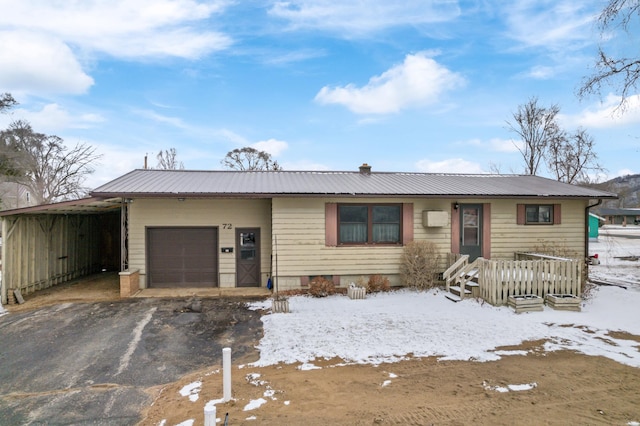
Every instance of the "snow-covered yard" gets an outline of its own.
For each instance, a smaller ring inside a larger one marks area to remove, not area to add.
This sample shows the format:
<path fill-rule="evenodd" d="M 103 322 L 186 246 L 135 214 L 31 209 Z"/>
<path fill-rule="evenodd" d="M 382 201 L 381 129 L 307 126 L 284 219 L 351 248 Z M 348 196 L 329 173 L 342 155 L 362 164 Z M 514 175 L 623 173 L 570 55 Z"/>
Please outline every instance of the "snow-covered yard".
<path fill-rule="evenodd" d="M 582 312 L 557 311 L 545 306 L 544 311 L 518 314 L 508 307 L 496 307 L 470 299 L 457 304 L 447 300 L 442 291 L 420 292 L 405 290 L 384 294 L 369 295 L 363 300 L 353 300 L 341 295 L 318 299 L 302 296 L 290 297 L 290 314 L 270 314 L 263 316 L 264 335 L 259 344 L 260 358 L 255 366 L 301 362 L 303 368 L 314 368 L 313 359 L 339 357 L 347 363 L 377 363 L 398 361 L 411 356 L 418 357 L 434 356 L 444 360 L 464 360 L 489 361 L 514 352 L 500 351 L 500 347 L 517 345 L 524 341 L 546 339 L 545 350 L 569 349 L 589 355 L 600 355 L 631 366 L 640 367 L 639 342 L 609 335 L 610 330 L 640 335 L 640 263 L 615 259 L 620 256 L 640 255 L 640 228 L 615 229 L 616 234 L 624 232 L 639 238 L 607 237 L 607 228 L 602 230 L 599 242 L 591 242 L 591 253 L 598 253 L 602 264 L 592 268 L 592 274 L 603 280 L 624 279 L 628 289 L 612 286 L 598 286 L 590 292 L 590 298 L 582 302 Z M 270 301 L 252 304 L 253 309 L 270 309 Z"/>
<path fill-rule="evenodd" d="M 625 227 L 617 225 L 608 225 L 600 228 L 600 235 L 597 241 L 590 242 L 590 255 L 598 254 L 601 264 L 590 268 L 590 275 L 591 279 L 613 282 L 629 287 L 638 286 L 640 281 L 640 260 L 629 260 L 627 259 L 640 258 L 640 226 L 630 225 Z"/>

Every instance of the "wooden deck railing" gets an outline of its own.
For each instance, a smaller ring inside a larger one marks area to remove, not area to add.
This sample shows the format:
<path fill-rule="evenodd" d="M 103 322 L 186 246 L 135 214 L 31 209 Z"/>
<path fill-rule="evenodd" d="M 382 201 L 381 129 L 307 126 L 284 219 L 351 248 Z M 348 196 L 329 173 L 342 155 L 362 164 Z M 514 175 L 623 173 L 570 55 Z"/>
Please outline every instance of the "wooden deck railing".
<path fill-rule="evenodd" d="M 469 255 L 462 255 L 448 268 L 443 272 L 443 279 L 445 282 L 446 291 L 448 292 L 451 284 L 455 282 L 456 278 L 460 275 L 461 271 L 464 267 L 468 265 Z"/>
<path fill-rule="evenodd" d="M 506 305 L 509 296 L 530 294 L 537 295 L 544 298 L 548 294 L 569 294 L 580 296 L 581 288 L 583 262 L 573 259 L 518 260 L 489 260 L 479 258 L 478 267 L 479 267 L 478 282 L 480 286 L 480 294 L 482 298 L 493 305 Z"/>
<path fill-rule="evenodd" d="M 490 260 L 479 257 L 472 264 L 468 264 L 468 256 L 462 256 L 443 273 L 447 292 L 452 284 L 459 284 L 463 293 L 466 285 L 465 277 L 460 281 L 462 275 L 466 276 L 471 269 L 477 278 L 481 298 L 493 305 L 506 305 L 510 295 L 537 295 L 544 298 L 548 294 L 569 294 L 580 296 L 582 289 L 582 276 L 583 262 L 578 260 L 526 253 L 527 258 L 537 260 Z"/>

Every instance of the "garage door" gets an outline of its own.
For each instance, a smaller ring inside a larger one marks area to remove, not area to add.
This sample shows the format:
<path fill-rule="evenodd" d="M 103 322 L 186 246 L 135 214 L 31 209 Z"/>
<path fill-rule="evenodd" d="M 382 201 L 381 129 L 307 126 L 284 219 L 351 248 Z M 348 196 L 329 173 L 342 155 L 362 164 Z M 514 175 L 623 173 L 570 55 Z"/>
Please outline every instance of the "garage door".
<path fill-rule="evenodd" d="M 148 266 L 148 285 L 155 288 L 168 287 L 217 287 L 218 267 L 217 249 L 218 245 L 218 239 L 217 228 L 205 227 L 177 227 L 175 228 L 147 228 Z"/>

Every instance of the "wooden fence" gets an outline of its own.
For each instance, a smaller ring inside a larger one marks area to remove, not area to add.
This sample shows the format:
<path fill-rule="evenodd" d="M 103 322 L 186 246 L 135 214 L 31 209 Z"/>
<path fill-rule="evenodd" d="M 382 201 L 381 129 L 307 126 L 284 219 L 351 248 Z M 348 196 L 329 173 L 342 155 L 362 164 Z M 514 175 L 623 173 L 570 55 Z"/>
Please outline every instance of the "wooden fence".
<path fill-rule="evenodd" d="M 85 276 L 99 271 L 114 264 L 113 258 L 118 258 L 119 253 L 113 253 L 113 248 L 119 246 L 119 215 L 110 214 L 100 215 L 65 214 L 53 215 L 44 214 L 40 215 L 24 215 L 8 216 L 3 218 L 3 249 L 4 257 L 2 261 L 2 302 L 12 304 L 15 300 L 13 290 L 20 290 L 21 294 L 25 295 Z"/>
<path fill-rule="evenodd" d="M 537 295 L 544 298 L 548 294 L 569 294 L 580 296 L 582 289 L 582 274 L 583 262 L 575 259 L 508 260 L 489 260 L 478 257 L 478 283 L 480 287 L 480 296 L 485 300 L 493 305 L 506 305 L 509 296 L 530 294 Z"/>

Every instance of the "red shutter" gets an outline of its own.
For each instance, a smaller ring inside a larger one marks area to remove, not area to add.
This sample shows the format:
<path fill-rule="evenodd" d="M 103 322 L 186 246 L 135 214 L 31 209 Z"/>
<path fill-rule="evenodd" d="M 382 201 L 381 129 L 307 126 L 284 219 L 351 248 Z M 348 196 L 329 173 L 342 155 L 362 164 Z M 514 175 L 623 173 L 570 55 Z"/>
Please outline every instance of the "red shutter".
<path fill-rule="evenodd" d="M 525 204 L 517 204 L 517 224 L 519 225 L 523 225 L 526 223 L 526 219 Z"/>
<path fill-rule="evenodd" d="M 336 203 L 325 203 L 325 245 L 333 247 L 337 246 L 338 238 L 337 234 L 338 230 L 338 211 Z"/>
<path fill-rule="evenodd" d="M 483 208 L 482 241 L 482 257 L 486 259 L 491 259 L 491 203 L 484 203 Z"/>
<path fill-rule="evenodd" d="M 414 237 L 414 218 L 413 214 L 414 210 L 412 203 L 404 203 L 402 206 L 402 244 L 405 245 L 413 241 Z"/>
<path fill-rule="evenodd" d="M 553 223 L 554 225 L 559 224 L 561 224 L 561 205 L 559 204 L 554 204 L 553 207 Z"/>
<path fill-rule="evenodd" d="M 460 224 L 459 220 L 460 218 L 459 214 L 459 210 L 454 207 L 457 203 L 452 203 L 451 206 L 451 253 L 457 254 L 460 253 Z"/>

